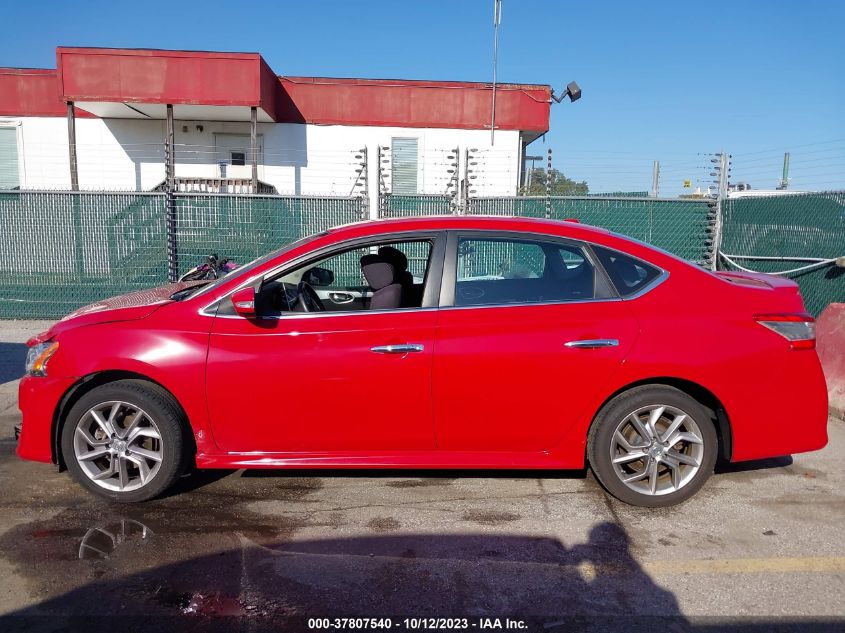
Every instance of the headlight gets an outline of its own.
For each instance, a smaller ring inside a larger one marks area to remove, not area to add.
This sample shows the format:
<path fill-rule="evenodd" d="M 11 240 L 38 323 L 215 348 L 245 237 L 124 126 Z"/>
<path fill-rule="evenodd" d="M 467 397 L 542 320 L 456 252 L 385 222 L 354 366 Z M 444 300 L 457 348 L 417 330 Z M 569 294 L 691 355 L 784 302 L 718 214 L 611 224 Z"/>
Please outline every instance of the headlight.
<path fill-rule="evenodd" d="M 27 375 L 36 376 L 46 376 L 47 363 L 51 357 L 58 349 L 59 343 L 54 341 L 37 344 L 29 348 L 26 360 L 25 371 Z"/>

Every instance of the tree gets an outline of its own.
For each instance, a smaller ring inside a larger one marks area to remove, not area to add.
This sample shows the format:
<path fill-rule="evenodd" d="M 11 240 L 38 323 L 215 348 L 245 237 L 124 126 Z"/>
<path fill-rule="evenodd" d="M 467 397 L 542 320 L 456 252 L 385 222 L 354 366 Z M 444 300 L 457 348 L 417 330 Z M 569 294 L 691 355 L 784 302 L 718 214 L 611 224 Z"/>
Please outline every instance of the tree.
<path fill-rule="evenodd" d="M 566 177 L 563 173 L 556 169 L 552 169 L 550 173 L 551 187 L 551 194 L 556 196 L 565 195 L 585 195 L 590 190 L 586 181 L 577 182 Z M 527 173 L 525 181 L 526 185 L 519 190 L 522 195 L 537 196 L 541 196 L 546 194 L 546 185 L 547 177 L 546 170 L 542 168 L 535 168 Z M 530 181 L 530 187 L 527 185 Z"/>

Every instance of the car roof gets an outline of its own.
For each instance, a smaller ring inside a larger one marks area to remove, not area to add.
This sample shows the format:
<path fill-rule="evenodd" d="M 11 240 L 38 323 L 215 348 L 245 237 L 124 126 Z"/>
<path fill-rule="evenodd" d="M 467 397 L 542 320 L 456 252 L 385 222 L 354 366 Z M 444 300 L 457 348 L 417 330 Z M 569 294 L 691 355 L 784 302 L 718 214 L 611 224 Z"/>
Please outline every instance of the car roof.
<path fill-rule="evenodd" d="M 387 218 L 360 221 L 339 226 L 329 229 L 328 233 L 352 232 L 366 234 L 378 232 L 399 232 L 407 230 L 443 230 L 456 229 L 501 230 L 546 233 L 558 235 L 567 234 L 574 230 L 578 234 L 591 233 L 607 236 L 610 232 L 603 228 L 582 224 L 576 219 L 561 220 L 512 216 L 486 215 L 464 215 L 444 214 L 442 215 L 410 216 L 398 218 Z"/>
<path fill-rule="evenodd" d="M 465 230 L 509 231 L 542 234 L 590 242 L 620 250 L 662 267 L 680 265 L 696 267 L 695 265 L 651 244 L 602 228 L 581 223 L 575 218 L 564 220 L 511 216 L 489 215 L 443 215 L 412 216 L 361 221 L 335 227 L 321 234 L 333 241 L 389 233 L 397 233 L 417 231 Z"/>

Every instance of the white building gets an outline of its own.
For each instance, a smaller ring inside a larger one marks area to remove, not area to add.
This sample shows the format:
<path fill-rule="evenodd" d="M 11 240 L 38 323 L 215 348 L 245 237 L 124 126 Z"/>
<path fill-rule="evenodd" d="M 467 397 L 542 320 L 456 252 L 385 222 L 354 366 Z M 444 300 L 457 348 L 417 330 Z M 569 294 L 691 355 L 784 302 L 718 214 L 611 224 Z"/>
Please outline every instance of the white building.
<path fill-rule="evenodd" d="M 168 138 L 172 143 L 175 185 L 181 190 L 233 191 L 309 195 L 368 195 L 374 211 L 379 190 L 399 194 L 445 194 L 468 185 L 473 195 L 515 195 L 520 182 L 525 146 L 547 131 L 552 90 L 546 85 L 500 84 L 496 86 L 495 139 L 491 144 L 491 83 L 347 79 L 276 76 L 259 54 L 61 47 L 57 49 L 57 70 L 0 68 L 0 189 L 65 189 L 143 191 L 162 187 L 167 177 Z"/>

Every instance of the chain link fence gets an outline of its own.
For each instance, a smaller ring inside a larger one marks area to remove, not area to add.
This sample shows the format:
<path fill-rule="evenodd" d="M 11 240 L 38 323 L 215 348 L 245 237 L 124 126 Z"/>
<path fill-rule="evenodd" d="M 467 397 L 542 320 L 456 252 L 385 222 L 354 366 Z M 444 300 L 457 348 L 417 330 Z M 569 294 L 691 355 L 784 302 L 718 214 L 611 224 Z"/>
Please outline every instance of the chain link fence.
<path fill-rule="evenodd" d="M 719 252 L 719 267 L 726 270 L 744 269 L 767 273 L 782 273 L 798 282 L 807 308 L 812 314 L 817 315 L 831 302 L 845 302 L 845 269 L 836 265 L 835 258 L 845 256 L 845 191 L 833 192 L 779 195 L 775 196 L 729 198 L 723 202 L 722 237 Z"/>
<path fill-rule="evenodd" d="M 701 199 L 660 199 L 641 197 L 610 197 L 584 196 L 580 197 L 549 197 L 477 198 L 470 199 L 467 212 L 471 214 L 483 214 L 506 215 L 558 219 L 574 218 L 583 223 L 601 227 L 654 245 L 669 251 L 685 259 L 707 266 L 712 260 L 712 232 L 715 219 L 714 201 Z"/>
<path fill-rule="evenodd" d="M 380 217 L 389 218 L 407 217 L 421 215 L 437 215 L 453 213 L 454 199 L 451 195 L 417 195 L 383 194 L 380 198 Z"/>
<path fill-rule="evenodd" d="M 712 264 L 712 233 L 715 220 L 715 201 L 706 199 L 667 199 L 651 198 L 637 195 L 607 196 L 588 195 L 575 197 L 553 196 L 473 197 L 465 200 L 465 213 L 475 215 L 499 215 L 558 219 L 575 218 L 584 223 L 602 227 L 652 244 L 691 261 L 707 266 Z M 447 214 L 452 212 L 454 200 L 451 196 L 419 195 L 415 196 L 383 195 L 380 217 L 398 217 Z"/>
<path fill-rule="evenodd" d="M 302 237 L 320 232 L 332 227 L 362 219 L 361 198 L 322 197 L 318 198 L 302 197 L 205 195 L 185 194 L 176 196 L 177 234 L 180 274 L 204 260 L 209 253 L 215 253 L 241 263 L 245 263 Z"/>
<path fill-rule="evenodd" d="M 165 193 L 12 192 L 0 195 L 0 318 L 58 318 L 77 307 L 111 296 L 167 283 L 167 238 Z M 213 251 L 242 264 L 292 241 L 330 227 L 362 219 L 362 198 L 203 195 L 176 194 L 176 237 L 180 275 L 201 262 Z"/>
<path fill-rule="evenodd" d="M 3 192 L 0 201 L 0 318 L 57 318 L 78 307 L 109 296 L 166 283 L 168 254 L 165 193 Z M 845 254 L 845 191 L 722 200 L 721 244 L 718 266 L 725 269 L 745 268 L 762 272 L 784 272 L 800 284 L 808 309 L 816 315 L 832 301 L 845 301 L 845 268 L 837 267 L 832 260 Z M 301 237 L 363 218 L 367 205 L 362 197 L 322 197 L 202 194 L 174 194 L 179 274 L 202 262 L 212 251 L 242 264 Z M 604 197 L 591 195 L 575 197 L 473 197 L 463 200 L 463 213 L 563 219 L 573 218 L 653 244 L 686 259 L 710 267 L 713 263 L 713 233 L 717 218 L 714 199 L 654 198 L 635 196 Z M 456 199 L 448 195 L 383 195 L 379 202 L 382 218 L 453 213 Z"/>
<path fill-rule="evenodd" d="M 54 318 L 98 299 L 140 288 L 152 287 L 166 282 L 165 208 L 163 195 L 138 193 L 112 194 L 60 193 L 27 193 L 0 193 L 0 224 L 3 228 L 0 240 L 0 318 Z"/>

